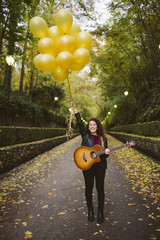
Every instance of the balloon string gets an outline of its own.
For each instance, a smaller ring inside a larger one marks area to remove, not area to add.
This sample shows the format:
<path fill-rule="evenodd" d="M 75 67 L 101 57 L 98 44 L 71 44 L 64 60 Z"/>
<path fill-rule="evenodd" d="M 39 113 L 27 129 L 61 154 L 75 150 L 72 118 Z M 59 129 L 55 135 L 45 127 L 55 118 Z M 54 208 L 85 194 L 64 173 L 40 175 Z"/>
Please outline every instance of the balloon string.
<path fill-rule="evenodd" d="M 68 131 L 66 132 L 67 138 L 68 141 L 72 136 L 73 132 L 72 123 L 73 113 L 72 108 L 68 116 Z M 71 89 L 69 81 L 69 78 L 67 77 L 68 86 L 69 90 L 69 94 L 70 94 L 71 101 L 73 101 Z"/>
<path fill-rule="evenodd" d="M 71 101 L 73 101 L 72 94 L 69 81 L 69 78 L 67 77 L 68 86 L 69 90 L 69 94 L 70 94 Z"/>

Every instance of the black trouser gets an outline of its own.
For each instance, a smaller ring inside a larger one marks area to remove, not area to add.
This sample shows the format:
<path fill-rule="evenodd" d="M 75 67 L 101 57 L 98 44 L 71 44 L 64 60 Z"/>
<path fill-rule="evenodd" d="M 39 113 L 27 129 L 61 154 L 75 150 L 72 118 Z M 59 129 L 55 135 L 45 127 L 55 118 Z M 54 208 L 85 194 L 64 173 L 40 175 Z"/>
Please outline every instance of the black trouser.
<path fill-rule="evenodd" d="M 98 208 L 99 210 L 103 210 L 105 194 L 104 193 L 104 181 L 106 169 L 101 168 L 103 167 L 97 166 L 93 166 L 88 170 L 83 171 L 83 173 L 85 181 L 85 193 L 88 209 L 93 209 L 92 198 L 92 194 L 94 183 L 94 177 L 96 181 L 96 187 L 98 195 Z"/>

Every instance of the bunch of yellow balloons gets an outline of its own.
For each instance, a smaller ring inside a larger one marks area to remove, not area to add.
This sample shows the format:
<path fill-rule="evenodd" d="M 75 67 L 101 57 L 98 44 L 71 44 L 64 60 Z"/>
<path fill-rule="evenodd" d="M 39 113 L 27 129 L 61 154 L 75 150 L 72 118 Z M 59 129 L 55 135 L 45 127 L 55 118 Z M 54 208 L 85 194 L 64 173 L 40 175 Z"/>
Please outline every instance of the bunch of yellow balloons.
<path fill-rule="evenodd" d="M 46 21 L 42 18 L 37 16 L 32 18 L 29 23 L 29 27 L 32 34 L 39 38 L 38 45 L 39 54 L 35 57 L 33 61 L 36 68 L 43 71 L 51 71 L 53 76 L 55 80 L 60 81 L 64 81 L 68 76 L 69 70 L 78 71 L 84 68 L 85 64 L 89 61 L 90 57 L 89 51 L 91 48 L 92 42 L 92 38 L 91 34 L 85 31 L 81 31 L 79 25 L 73 22 L 73 18 L 71 12 L 65 9 L 60 9 L 55 15 L 55 21 L 56 25 L 48 28 Z"/>

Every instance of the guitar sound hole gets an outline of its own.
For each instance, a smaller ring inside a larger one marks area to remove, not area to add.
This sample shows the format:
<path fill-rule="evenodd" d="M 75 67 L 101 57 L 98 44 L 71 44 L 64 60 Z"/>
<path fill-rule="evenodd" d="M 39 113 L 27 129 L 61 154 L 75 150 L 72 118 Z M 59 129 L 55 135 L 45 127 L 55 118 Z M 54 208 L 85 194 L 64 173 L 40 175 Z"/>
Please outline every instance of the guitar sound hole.
<path fill-rule="evenodd" d="M 94 159 L 98 156 L 96 156 L 96 152 L 92 151 L 90 154 L 92 159 Z"/>

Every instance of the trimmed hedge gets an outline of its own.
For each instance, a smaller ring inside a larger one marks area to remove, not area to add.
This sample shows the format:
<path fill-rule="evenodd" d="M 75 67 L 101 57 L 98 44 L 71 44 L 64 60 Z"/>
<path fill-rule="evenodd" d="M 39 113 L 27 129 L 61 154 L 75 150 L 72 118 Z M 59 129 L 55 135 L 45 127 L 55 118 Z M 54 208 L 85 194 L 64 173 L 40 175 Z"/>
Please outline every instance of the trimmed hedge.
<path fill-rule="evenodd" d="M 139 150 L 143 153 L 147 154 L 147 155 L 152 157 L 160 161 L 160 150 L 159 152 L 160 146 L 160 137 L 158 138 L 141 136 L 139 135 L 131 134 L 120 132 L 110 132 L 109 134 L 123 142 L 130 141 L 130 140 L 134 140 L 136 143 L 135 148 Z"/>
<path fill-rule="evenodd" d="M 122 132 L 131 133 L 139 135 L 148 136 L 156 137 L 160 136 L 160 121 L 153 121 L 151 122 L 147 122 L 135 124 L 120 126 L 114 127 L 110 129 L 111 131 L 118 132 Z"/>
<path fill-rule="evenodd" d="M 20 127 L 0 127 L 0 147 L 8 146 L 22 143 L 31 142 L 55 137 L 65 135 L 67 131 L 67 129 L 63 128 L 38 128 Z"/>
<path fill-rule="evenodd" d="M 19 144 L 11 146 L 0 148 L 0 175 L 2 174 L 0 177 L 3 177 L 3 174 L 4 174 L 8 171 L 12 170 L 12 169 L 33 159 L 38 156 L 38 155 L 43 153 L 67 141 L 67 136 L 65 135 L 63 136 L 61 136 L 34 142 Z M 72 137 L 74 137 L 78 134 L 73 134 Z"/>

